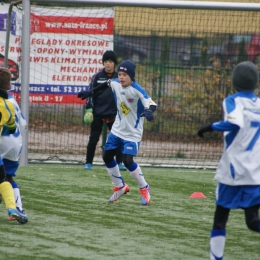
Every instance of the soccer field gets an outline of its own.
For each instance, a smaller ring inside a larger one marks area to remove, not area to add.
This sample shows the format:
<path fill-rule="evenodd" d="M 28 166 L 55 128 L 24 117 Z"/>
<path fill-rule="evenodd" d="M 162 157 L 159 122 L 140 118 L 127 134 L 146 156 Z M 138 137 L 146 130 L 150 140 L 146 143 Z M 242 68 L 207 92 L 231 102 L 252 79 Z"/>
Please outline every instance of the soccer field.
<path fill-rule="evenodd" d="M 212 225 L 215 206 L 214 201 L 214 194 L 216 183 L 214 179 L 214 172 L 210 170 L 150 168 L 142 167 L 146 180 L 150 183 L 152 199 L 150 205 L 145 207 L 141 205 L 139 191 L 136 184 L 127 171 L 122 173 L 125 181 L 130 187 L 130 192 L 111 205 L 106 202 L 112 193 L 112 184 L 104 166 L 94 166 L 92 171 L 83 170 L 83 165 L 30 164 L 28 166 L 19 168 L 16 180 L 20 187 L 22 195 L 24 207 L 29 218 L 28 224 L 24 225 L 7 221 L 7 215 L 4 204 L 0 204 L 1 232 L 0 259 L 5 260 L 17 259 L 21 260 L 56 259 L 88 259 L 93 260 L 100 259 L 149 260 L 153 259 L 176 260 L 198 260 L 209 259 L 209 235 Z M 245 224 L 243 210 L 231 211 L 227 228 L 227 239 L 225 251 L 225 260 L 250 259 L 259 259 L 259 234 L 249 231 Z M 193 193 L 199 191 L 205 195 L 207 199 L 192 199 L 188 197 Z"/>

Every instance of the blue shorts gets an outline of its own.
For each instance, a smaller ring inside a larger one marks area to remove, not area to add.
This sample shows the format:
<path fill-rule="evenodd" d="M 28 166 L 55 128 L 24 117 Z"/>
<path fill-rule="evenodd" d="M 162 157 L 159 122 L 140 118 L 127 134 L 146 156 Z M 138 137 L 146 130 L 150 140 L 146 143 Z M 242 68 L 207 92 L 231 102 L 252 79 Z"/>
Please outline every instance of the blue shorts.
<path fill-rule="evenodd" d="M 140 147 L 140 142 L 133 142 L 122 139 L 116 136 L 110 132 L 108 135 L 108 137 L 105 145 L 104 150 L 111 150 L 121 147 L 122 153 L 131 155 L 136 156 Z"/>
<path fill-rule="evenodd" d="M 4 168 L 5 168 L 6 175 L 12 176 L 16 176 L 16 174 L 15 174 L 17 170 L 19 165 L 18 161 L 12 161 L 7 159 L 3 159 Z"/>
<path fill-rule="evenodd" d="M 227 185 L 220 183 L 218 183 L 218 185 L 216 189 L 216 204 L 225 208 L 232 209 L 246 208 L 257 205 L 260 205 L 260 185 L 249 185 L 233 186 Z"/>

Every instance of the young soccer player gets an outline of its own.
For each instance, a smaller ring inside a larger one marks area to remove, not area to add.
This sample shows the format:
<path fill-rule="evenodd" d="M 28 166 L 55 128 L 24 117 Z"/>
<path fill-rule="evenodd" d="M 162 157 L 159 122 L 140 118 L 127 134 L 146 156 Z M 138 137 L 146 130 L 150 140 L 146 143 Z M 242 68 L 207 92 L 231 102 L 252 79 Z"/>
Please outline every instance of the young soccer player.
<path fill-rule="evenodd" d="M 256 232 L 260 232 L 260 221 L 258 213 L 260 205 L 260 165 L 259 161 L 260 147 L 260 99 L 253 93 L 258 86 L 259 80 L 259 72 L 255 65 L 249 61 L 245 61 L 238 64 L 233 71 L 231 80 L 236 93 L 225 98 L 223 102 L 224 120 L 207 125 L 201 127 L 198 132 L 199 137 L 203 137 L 205 132 L 214 131 L 220 131 L 224 132 L 224 151 L 217 168 L 215 177 L 218 182 L 216 190 L 216 207 L 210 241 L 210 260 L 219 260 L 223 259 L 226 234 L 226 226 L 230 210 L 240 208 L 244 210 L 246 224 L 249 229 Z"/>
<path fill-rule="evenodd" d="M 8 130 L 10 134 L 14 134 L 16 129 L 15 118 L 15 113 L 13 104 L 8 100 L 8 95 L 7 90 L 10 86 L 11 78 L 12 77 L 10 72 L 8 69 L 1 67 L 0 70 L 0 133 L 2 133 L 4 127 Z M 6 209 L 7 207 L 9 217 L 16 220 L 21 224 L 24 224 L 28 222 L 28 217 L 20 211 L 16 209 L 16 205 L 14 197 L 14 192 L 12 187 L 10 183 L 6 180 L 6 176 L 5 167 L 4 167 L 2 158 L 0 155 L 0 193 L 5 203 Z"/>
<path fill-rule="evenodd" d="M 103 128 L 103 124 L 105 123 L 110 131 L 114 122 L 117 111 L 116 104 L 114 98 L 113 93 L 110 88 L 103 91 L 95 93 L 95 94 L 87 99 L 86 103 L 86 107 L 87 111 L 84 118 L 93 119 L 91 123 L 91 129 L 90 134 L 89 141 L 87 145 L 86 162 L 83 169 L 90 170 L 92 169 L 93 160 L 96 148 L 98 142 Z M 100 84 L 110 79 L 117 78 L 117 73 L 115 70 L 117 63 L 117 58 L 114 52 L 109 50 L 104 53 L 102 57 L 103 66 L 104 66 L 103 70 L 93 75 L 92 79 L 89 85 L 89 90 L 96 88 Z M 120 170 L 126 170 L 125 166 L 122 163 L 122 152 L 120 148 L 116 152 L 116 160 L 119 166 Z"/>
<path fill-rule="evenodd" d="M 2 133 L 2 139 L 0 143 L 0 154 L 2 157 L 3 162 L 6 173 L 7 179 L 13 187 L 17 211 L 18 210 L 25 215 L 25 212 L 23 208 L 22 203 L 20 192 L 18 185 L 14 180 L 13 177 L 15 177 L 19 164 L 19 160 L 20 154 L 22 150 L 22 132 L 27 128 L 27 123 L 22 113 L 18 104 L 14 98 L 10 95 L 8 95 L 8 100 L 14 105 L 15 111 L 16 130 L 14 134 L 9 134 L 9 130 L 5 127 Z M 9 217 L 8 220 L 15 220 L 11 217 Z M 11 87 L 9 86 L 7 90 Z"/>
<path fill-rule="evenodd" d="M 121 147 L 123 154 L 123 163 L 139 186 L 141 197 L 141 201 L 142 205 L 146 205 L 150 203 L 150 187 L 146 181 L 139 165 L 133 161 L 133 157 L 137 155 L 140 146 L 143 130 L 144 117 L 149 121 L 153 121 L 153 112 L 157 109 L 157 105 L 152 100 L 142 87 L 135 81 L 135 64 L 128 60 L 121 63 L 118 67 L 118 78 L 101 84 L 93 90 L 78 92 L 78 98 L 85 99 L 99 91 L 111 87 L 114 94 L 117 106 L 117 114 L 116 119 L 109 134 L 104 150 L 103 159 L 107 168 L 108 173 L 115 186 L 113 195 L 109 199 L 110 203 L 117 201 L 121 196 L 129 191 L 129 186 L 124 181 L 120 173 L 119 168 L 114 158 L 117 147 Z"/>

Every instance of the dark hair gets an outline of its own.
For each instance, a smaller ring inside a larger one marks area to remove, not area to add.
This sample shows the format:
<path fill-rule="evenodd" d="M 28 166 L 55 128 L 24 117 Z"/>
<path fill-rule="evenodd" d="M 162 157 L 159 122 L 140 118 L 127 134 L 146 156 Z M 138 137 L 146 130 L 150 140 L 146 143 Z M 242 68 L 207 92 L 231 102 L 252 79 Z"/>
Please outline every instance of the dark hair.
<path fill-rule="evenodd" d="M 12 77 L 11 72 L 9 71 L 10 70 L 4 67 L 0 67 L 0 89 L 2 89 L 6 90 L 8 86 L 11 81 Z"/>

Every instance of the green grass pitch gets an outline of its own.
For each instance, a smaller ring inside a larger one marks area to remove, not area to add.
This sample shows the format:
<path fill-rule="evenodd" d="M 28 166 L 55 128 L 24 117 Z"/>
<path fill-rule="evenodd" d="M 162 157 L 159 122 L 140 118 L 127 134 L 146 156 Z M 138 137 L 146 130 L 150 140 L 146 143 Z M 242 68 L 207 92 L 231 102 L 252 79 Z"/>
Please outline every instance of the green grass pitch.
<path fill-rule="evenodd" d="M 215 208 L 214 195 L 216 183 L 213 170 L 178 169 L 142 167 L 143 172 L 151 187 L 151 204 L 145 207 L 141 205 L 139 191 L 136 184 L 128 172 L 122 172 L 125 181 L 130 187 L 130 191 L 127 195 L 123 195 L 120 200 L 112 204 L 108 204 L 107 200 L 111 195 L 113 186 L 104 166 L 94 166 L 92 171 L 83 170 L 83 165 L 31 164 L 19 168 L 16 180 L 21 190 L 24 207 L 29 217 L 29 222 L 25 225 L 7 221 L 7 214 L 3 202 L 0 206 L 1 239 L 0 248 L 0 260 L 10 260 L 14 259 L 25 260 L 73 259 L 108 260 L 120 259 L 129 260 L 198 260 L 209 259 L 209 234 L 212 226 L 213 216 Z M 259 259 L 259 234 L 249 231 L 245 224 L 243 210 L 231 211 L 227 228 L 227 238 L 225 252 L 225 260 L 250 259 Z M 192 199 L 188 197 L 193 193 L 199 191 L 205 195 L 207 199 Z"/>

